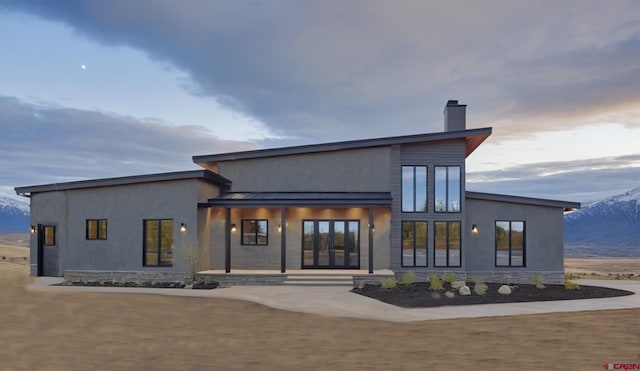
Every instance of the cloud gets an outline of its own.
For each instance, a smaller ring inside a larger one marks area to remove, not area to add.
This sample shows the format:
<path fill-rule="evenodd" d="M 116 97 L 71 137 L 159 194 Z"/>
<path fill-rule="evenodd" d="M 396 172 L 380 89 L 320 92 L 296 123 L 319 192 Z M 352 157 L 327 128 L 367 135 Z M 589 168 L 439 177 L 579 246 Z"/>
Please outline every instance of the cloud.
<path fill-rule="evenodd" d="M 254 149 L 256 144 L 221 140 L 213 136 L 203 128 L 192 126 L 168 126 L 131 117 L 120 116 L 102 112 L 73 109 L 57 106 L 30 104 L 13 97 L 0 96 L 0 168 L 4 169 L 0 187 L 29 185 L 85 179 L 185 170 L 198 168 L 191 160 L 191 155 Z"/>
<path fill-rule="evenodd" d="M 637 107 L 640 100 L 640 67 L 637 62 L 640 30 L 635 1 L 583 1 L 579 6 L 567 1 L 506 2 L 336 1 L 162 1 L 50 1 L 0 1 L 6 7 L 65 23 L 82 35 L 108 45 L 126 45 L 142 50 L 154 59 L 171 64 L 192 77 L 188 88 L 194 94 L 206 95 L 259 119 L 278 135 L 322 141 L 381 136 L 442 130 L 442 108 L 446 100 L 457 98 L 470 105 L 470 127 L 496 125 L 494 141 L 508 138 L 515 130 L 522 134 L 573 128 L 590 123 L 593 114 L 600 117 Z M 624 124 L 637 127 L 640 123 L 635 113 L 615 116 Z"/>
<path fill-rule="evenodd" d="M 640 176 L 640 154 L 629 155 L 562 162 L 564 161 L 527 164 L 515 166 L 501 170 L 496 170 L 466 173 L 467 190 L 494 193 L 501 193 L 524 196 L 562 199 L 572 201 L 589 201 L 624 192 L 637 187 Z"/>

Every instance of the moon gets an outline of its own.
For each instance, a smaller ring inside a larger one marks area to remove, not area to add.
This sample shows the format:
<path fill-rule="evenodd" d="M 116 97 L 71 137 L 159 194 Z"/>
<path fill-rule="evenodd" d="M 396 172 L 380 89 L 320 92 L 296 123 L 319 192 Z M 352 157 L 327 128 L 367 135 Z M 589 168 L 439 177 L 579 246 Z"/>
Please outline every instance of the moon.
<path fill-rule="evenodd" d="M 85 64 L 82 64 L 81 67 L 82 70 L 86 70 L 86 68 L 87 68 Z"/>

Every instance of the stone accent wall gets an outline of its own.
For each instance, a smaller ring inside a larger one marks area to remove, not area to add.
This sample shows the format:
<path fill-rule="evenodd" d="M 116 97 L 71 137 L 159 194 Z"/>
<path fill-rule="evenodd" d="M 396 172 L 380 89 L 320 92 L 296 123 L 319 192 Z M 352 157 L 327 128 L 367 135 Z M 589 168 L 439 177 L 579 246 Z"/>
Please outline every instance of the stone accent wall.
<path fill-rule="evenodd" d="M 217 274 L 204 274 L 198 273 L 196 276 L 196 282 L 202 282 L 206 283 L 217 282 L 222 286 L 245 285 L 281 285 L 286 280 L 287 276 L 286 274 L 223 274 L 225 273 Z"/>
<path fill-rule="evenodd" d="M 140 285 L 146 283 L 165 283 L 169 282 L 184 283 L 187 274 L 183 272 L 165 272 L 143 271 L 94 271 L 90 270 L 74 271 L 64 271 L 64 280 L 65 284 L 117 283 L 130 283 Z"/>
<path fill-rule="evenodd" d="M 357 288 L 361 287 L 365 285 L 380 285 L 384 279 L 394 278 L 394 274 L 368 274 L 364 275 L 353 275 L 353 288 Z"/>
<path fill-rule="evenodd" d="M 544 283 L 551 284 L 564 284 L 564 271 L 496 271 L 492 272 L 480 271 L 469 271 L 465 272 L 459 271 L 452 272 L 438 271 L 414 271 L 418 282 L 429 282 L 429 276 L 433 273 L 437 274 L 440 278 L 447 273 L 454 273 L 457 280 L 463 280 L 472 279 L 477 282 L 496 283 L 532 284 L 537 275 L 541 276 Z M 396 280 L 401 280 L 405 273 L 411 270 L 409 269 L 401 271 L 395 271 Z"/>

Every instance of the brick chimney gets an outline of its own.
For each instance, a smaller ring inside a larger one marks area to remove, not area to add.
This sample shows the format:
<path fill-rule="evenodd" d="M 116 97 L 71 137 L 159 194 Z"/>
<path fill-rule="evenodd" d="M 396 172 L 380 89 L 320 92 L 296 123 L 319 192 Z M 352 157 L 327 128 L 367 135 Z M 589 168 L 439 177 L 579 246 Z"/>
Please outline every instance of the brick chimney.
<path fill-rule="evenodd" d="M 466 130 L 466 105 L 458 104 L 458 100 L 449 100 L 446 105 L 444 111 L 444 127 L 446 132 Z"/>

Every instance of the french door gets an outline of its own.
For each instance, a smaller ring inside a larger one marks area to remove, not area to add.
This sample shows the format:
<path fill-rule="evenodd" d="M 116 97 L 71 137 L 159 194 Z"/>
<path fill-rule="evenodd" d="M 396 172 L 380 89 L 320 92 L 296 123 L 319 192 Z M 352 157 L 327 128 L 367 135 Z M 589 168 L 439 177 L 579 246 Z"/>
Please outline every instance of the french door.
<path fill-rule="evenodd" d="M 360 254 L 359 221 L 355 220 L 303 220 L 302 263 L 302 268 L 340 268 L 359 269 Z"/>

